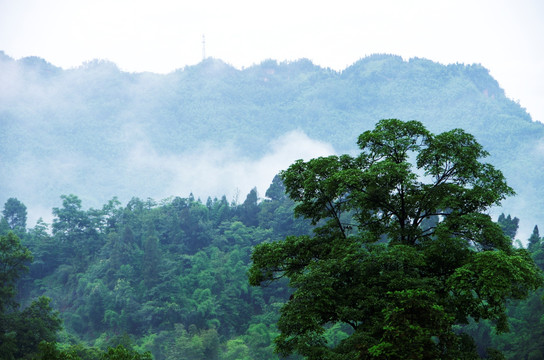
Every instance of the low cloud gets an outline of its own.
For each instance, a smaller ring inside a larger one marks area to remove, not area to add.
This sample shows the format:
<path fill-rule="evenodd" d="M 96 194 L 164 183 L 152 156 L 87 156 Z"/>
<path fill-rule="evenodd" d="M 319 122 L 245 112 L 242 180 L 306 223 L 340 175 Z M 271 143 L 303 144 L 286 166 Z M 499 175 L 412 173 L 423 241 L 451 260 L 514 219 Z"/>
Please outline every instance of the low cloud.
<path fill-rule="evenodd" d="M 99 208 L 116 195 L 124 205 L 133 197 L 161 200 L 173 196 L 187 197 L 191 194 L 205 202 L 208 196 L 218 198 L 225 195 L 229 201 L 243 202 L 246 196 L 253 187 L 257 187 L 259 195 L 262 199 L 274 176 L 298 159 L 306 159 L 334 154 L 332 145 L 309 138 L 303 131 L 292 131 L 269 142 L 267 152 L 259 158 L 243 153 L 236 146 L 204 143 L 197 148 L 174 154 L 160 153 L 147 136 L 143 127 L 134 124 L 121 130 L 119 138 L 123 150 L 111 161 L 96 158 L 88 154 L 61 151 L 39 158 L 29 153 L 22 154 L 4 170 L 11 175 L 3 177 L 2 181 L 8 193 L 0 200 L 3 204 L 10 197 L 16 197 L 26 205 L 28 210 L 27 226 L 33 227 L 41 216 L 48 224 L 52 222 L 51 208 L 62 206 L 60 194 L 76 194 L 81 200 L 84 208 Z"/>
<path fill-rule="evenodd" d="M 262 198 L 274 176 L 281 170 L 285 169 L 293 162 L 298 159 L 306 159 L 333 154 L 334 150 L 331 145 L 310 138 L 301 131 L 292 131 L 270 142 L 267 153 L 259 159 L 253 160 L 247 154 L 243 154 L 233 146 L 221 146 L 205 144 L 198 148 L 191 151 L 173 155 L 160 155 L 146 139 L 142 139 L 132 147 L 128 155 L 126 163 L 131 178 L 137 177 L 143 193 L 148 193 L 152 192 L 151 197 L 160 198 L 171 196 L 187 196 L 191 193 L 205 201 L 208 196 L 215 197 L 220 197 L 225 194 L 229 200 L 235 200 L 236 195 L 241 196 L 236 200 L 243 201 L 246 194 L 255 186 Z"/>

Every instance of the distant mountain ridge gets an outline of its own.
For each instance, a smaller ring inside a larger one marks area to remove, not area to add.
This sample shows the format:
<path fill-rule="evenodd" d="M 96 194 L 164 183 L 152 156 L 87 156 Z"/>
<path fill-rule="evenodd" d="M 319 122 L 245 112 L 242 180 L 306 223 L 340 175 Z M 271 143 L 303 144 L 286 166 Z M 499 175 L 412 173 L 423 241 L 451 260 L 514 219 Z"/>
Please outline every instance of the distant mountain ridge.
<path fill-rule="evenodd" d="M 373 55 L 362 59 L 340 72 L 316 66 L 306 59 L 281 63 L 270 59 L 240 71 L 218 59 L 210 59 L 165 75 L 121 72 L 114 63 L 96 60 L 70 70 L 60 69 L 37 57 L 15 60 L 0 52 L 0 191 L 2 205 L 8 197 L 17 197 L 29 207 L 43 210 L 59 205 L 59 195 L 72 192 L 81 197 L 87 206 L 99 206 L 116 194 L 125 201 L 132 196 L 170 196 L 181 190 L 184 197 L 193 190 L 199 196 L 220 196 L 220 192 L 232 191 L 237 180 L 228 176 L 256 181 L 258 172 L 267 167 L 268 184 L 272 179 L 271 173 L 289 164 L 285 155 L 281 160 L 275 155 L 286 153 L 293 155 L 305 145 L 307 156 L 329 153 L 325 144 L 330 144 L 337 153 L 356 152 L 356 137 L 382 118 L 417 119 L 434 133 L 459 127 L 473 134 L 491 154 L 490 161 L 503 171 L 518 196 L 505 202 L 504 211 L 520 218 L 526 233 L 536 224 L 543 224 L 544 194 L 544 125 L 532 121 L 530 115 L 517 103 L 506 97 L 504 91 L 483 66 L 458 64 L 442 65 L 425 59 L 415 58 L 406 61 L 395 55 Z M 244 196 L 252 185 L 264 193 L 265 185 L 248 183 L 240 186 Z M 284 134 L 298 134 L 288 138 Z"/>

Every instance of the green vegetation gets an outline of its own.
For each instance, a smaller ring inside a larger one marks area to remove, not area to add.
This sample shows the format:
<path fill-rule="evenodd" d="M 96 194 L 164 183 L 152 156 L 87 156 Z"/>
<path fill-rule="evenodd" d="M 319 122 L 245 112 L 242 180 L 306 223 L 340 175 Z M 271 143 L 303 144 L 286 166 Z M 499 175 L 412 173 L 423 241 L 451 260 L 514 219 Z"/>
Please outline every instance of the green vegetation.
<path fill-rule="evenodd" d="M 283 241 L 258 245 L 253 253 L 249 279 L 253 286 L 286 277 L 294 291 L 288 302 L 281 307 L 278 328 L 281 334 L 276 340 L 276 350 L 285 356 L 296 352 L 310 359 L 457 359 L 478 358 L 476 347 L 466 333 L 458 331 L 458 326 L 485 319 L 493 320 L 499 333 L 508 331 L 506 304 L 509 299 L 524 299 L 542 284 L 542 274 L 525 249 L 515 249 L 508 234 L 484 212 L 512 193 L 499 170 L 479 160 L 488 155 L 472 136 L 461 130 L 453 130 L 436 135 L 429 132 L 417 121 L 402 122 L 394 119 L 380 121 L 374 130 L 363 133 L 357 142 L 362 152 L 357 158 L 346 155 L 314 159 L 307 162 L 298 161 L 281 174 L 289 195 L 297 203 L 295 213 L 311 220 L 316 227 L 313 235 L 289 236 Z M 332 325 L 344 329 L 345 338 L 332 346 L 324 335 Z"/>
<path fill-rule="evenodd" d="M 268 193 L 269 199 L 259 202 L 256 190 L 252 190 L 242 204 L 229 203 L 225 198 L 208 200 L 204 203 L 191 197 L 167 199 L 159 203 L 134 198 L 123 207 L 115 198 L 99 209 L 83 210 L 81 201 L 76 195 L 62 195 L 62 206 L 53 209 L 54 219 L 51 227 L 41 221 L 32 229 L 11 228 L 8 217 L 0 220 L 2 239 L 2 264 L 12 264 L 3 276 L 2 299 L 12 300 L 13 308 L 30 303 L 32 299 L 45 295 L 20 313 L 26 318 L 17 322 L 2 321 L 2 335 L 18 341 L 12 344 L 2 341 L 4 354 L 11 353 L 15 359 L 35 357 L 39 359 L 134 359 L 124 353 L 143 357 L 147 351 L 156 359 L 275 359 L 272 342 L 276 335 L 277 310 L 290 294 L 285 282 L 264 290 L 248 286 L 247 275 L 253 245 L 278 240 L 289 234 L 310 234 L 310 224 L 293 216 L 294 203 L 286 197 L 280 179 L 276 178 Z M 18 275 L 18 294 L 15 298 L 15 280 Z M 18 199 L 9 199 L 7 209 Z M 28 274 L 22 276 L 25 266 L 29 268 Z M 60 317 L 63 321 L 63 329 L 60 333 Z M 14 317 L 11 309 L 5 316 Z M 19 337 L 23 333 L 34 338 Z M 44 332 L 35 332 L 40 325 Z"/>
<path fill-rule="evenodd" d="M 544 243 L 536 226 L 524 250 L 515 239 L 520 219 L 502 213 L 496 224 L 486 212 L 513 193 L 499 170 L 481 161 L 487 154 L 472 135 L 457 129 L 434 135 L 417 121 L 383 120 L 359 137 L 360 156 L 332 156 L 297 162 L 274 178 L 262 201 L 254 188 L 240 204 L 217 198 L 174 197 L 158 202 L 133 198 L 123 206 L 115 197 L 98 209 L 85 209 L 77 195 L 61 195 L 61 206 L 53 208 L 54 219 L 50 225 L 40 220 L 33 228 L 26 229 L 26 206 L 14 197 L 6 201 L 0 222 L 0 357 L 7 359 L 136 360 L 202 359 L 217 360 L 300 358 L 323 359 L 464 359 L 487 358 L 542 358 L 544 325 L 541 270 L 544 266 Z"/>
<path fill-rule="evenodd" d="M 17 303 L 14 299 L 15 295 L 15 285 L 22 272 L 28 270 L 27 263 L 33 259 L 29 250 L 22 246 L 18 237 L 12 231 L 6 234 L 0 236 L 0 353 L 0 357 L 7 360 L 23 358 L 27 355 L 36 352 L 41 341 L 55 341 L 57 332 L 61 327 L 61 321 L 57 312 L 50 307 L 50 299 L 43 296 L 34 301 L 26 308 L 20 311 Z M 7 201 L 8 209 L 11 202 Z"/>

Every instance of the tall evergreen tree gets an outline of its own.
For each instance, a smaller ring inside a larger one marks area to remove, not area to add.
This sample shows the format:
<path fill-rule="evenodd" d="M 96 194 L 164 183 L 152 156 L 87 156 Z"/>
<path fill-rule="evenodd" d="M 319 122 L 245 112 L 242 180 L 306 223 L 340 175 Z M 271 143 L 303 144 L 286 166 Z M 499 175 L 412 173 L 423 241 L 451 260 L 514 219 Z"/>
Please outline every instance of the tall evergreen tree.
<path fill-rule="evenodd" d="M 258 203 L 258 198 L 257 189 L 253 188 L 248 194 L 244 202 L 240 207 L 240 217 L 243 223 L 247 226 L 258 226 L 258 214 L 259 210 Z"/>
<path fill-rule="evenodd" d="M 528 247 L 529 251 L 533 252 L 539 248 L 541 244 L 541 239 L 539 234 L 539 230 L 537 225 L 536 224 L 531 235 L 529 239 L 528 240 Z"/>

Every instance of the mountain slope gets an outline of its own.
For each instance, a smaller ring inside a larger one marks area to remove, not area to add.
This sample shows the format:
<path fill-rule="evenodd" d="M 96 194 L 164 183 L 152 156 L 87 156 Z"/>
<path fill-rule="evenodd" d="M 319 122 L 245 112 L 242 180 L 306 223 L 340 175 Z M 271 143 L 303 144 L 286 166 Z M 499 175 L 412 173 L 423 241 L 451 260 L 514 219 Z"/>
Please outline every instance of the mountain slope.
<path fill-rule="evenodd" d="M 98 206 L 117 194 L 124 202 L 134 196 L 158 198 L 194 192 L 196 196 L 245 194 L 255 185 L 263 192 L 275 173 L 297 158 L 356 151 L 355 140 L 360 133 L 371 128 L 381 118 L 418 119 L 434 132 L 460 127 L 473 134 L 491 154 L 490 160 L 503 171 L 519 196 L 505 201 L 504 211 L 520 217 L 522 230 L 528 233 L 536 223 L 540 223 L 544 205 L 543 167 L 544 161 L 544 125 L 533 122 L 526 111 L 506 96 L 498 84 L 481 65 L 450 64 L 446 66 L 423 59 L 404 60 L 399 56 L 375 55 L 362 59 L 341 72 L 317 67 L 307 60 L 285 63 L 268 60 L 246 69 L 238 70 L 219 60 L 211 59 L 166 75 L 121 72 L 114 64 L 104 61 L 94 61 L 74 69 L 62 70 L 38 58 L 26 58 L 16 61 L 0 52 L 0 159 L 3 171 L 0 175 L 0 203 L 11 197 L 17 197 L 29 207 L 30 212 L 44 216 L 43 211 L 59 204 L 59 194 L 76 193 L 89 206 Z"/>

